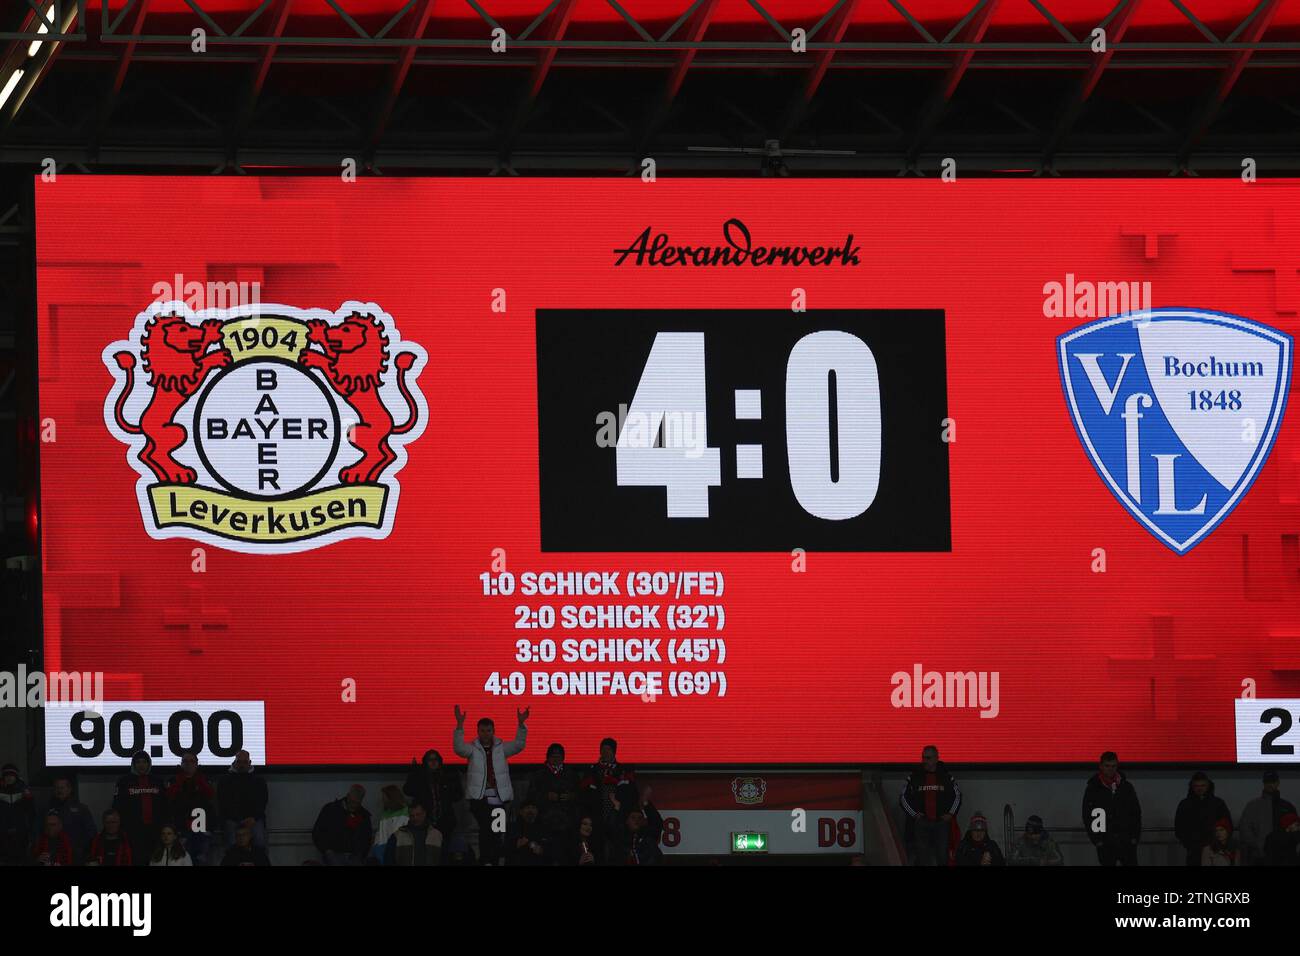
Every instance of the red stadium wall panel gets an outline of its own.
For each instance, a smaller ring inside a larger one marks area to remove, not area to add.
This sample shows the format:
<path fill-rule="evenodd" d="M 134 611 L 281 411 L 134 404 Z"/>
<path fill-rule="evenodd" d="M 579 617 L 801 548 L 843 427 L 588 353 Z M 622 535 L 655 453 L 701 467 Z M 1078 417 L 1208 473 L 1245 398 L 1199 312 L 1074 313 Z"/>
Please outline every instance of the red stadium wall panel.
<path fill-rule="evenodd" d="M 243 746 L 273 766 L 399 763 L 450 736 L 454 704 L 512 737 L 517 709 L 532 708 L 525 761 L 556 739 L 578 752 L 611 733 L 633 763 L 826 764 L 909 761 L 931 740 L 960 761 L 1081 762 L 1110 747 L 1130 761 L 1293 760 L 1300 681 L 1300 440 L 1287 407 L 1300 289 L 1300 183 L 1215 181 L 685 181 L 69 177 L 37 184 L 40 417 L 54 426 L 40 458 L 46 670 L 104 674 L 100 711 L 50 708 L 46 730 L 50 764 L 117 764 L 137 748 L 162 756 L 193 747 L 216 760 Z"/>

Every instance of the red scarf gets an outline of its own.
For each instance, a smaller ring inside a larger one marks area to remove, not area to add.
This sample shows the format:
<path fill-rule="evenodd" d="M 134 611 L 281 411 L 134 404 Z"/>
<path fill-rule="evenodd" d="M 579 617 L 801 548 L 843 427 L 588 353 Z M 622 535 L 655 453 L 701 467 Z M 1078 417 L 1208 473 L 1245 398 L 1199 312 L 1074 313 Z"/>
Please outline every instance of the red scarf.
<path fill-rule="evenodd" d="M 50 859 L 43 865 L 52 866 L 71 866 L 73 862 L 71 844 L 67 836 L 60 833 L 57 844 L 51 845 L 50 838 L 42 833 L 33 852 L 33 859 L 38 859 L 43 854 L 48 853 Z"/>

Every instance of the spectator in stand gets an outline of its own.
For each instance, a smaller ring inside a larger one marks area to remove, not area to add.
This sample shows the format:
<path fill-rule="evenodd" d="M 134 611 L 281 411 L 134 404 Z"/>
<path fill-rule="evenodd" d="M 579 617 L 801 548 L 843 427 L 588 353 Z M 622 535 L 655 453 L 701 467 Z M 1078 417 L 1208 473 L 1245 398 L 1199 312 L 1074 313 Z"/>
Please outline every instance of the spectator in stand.
<path fill-rule="evenodd" d="M 1046 831 L 1041 817 L 1034 815 L 1028 817 L 1022 838 L 1011 847 L 1009 865 L 1014 866 L 1060 866 L 1064 864 L 1062 852 Z"/>
<path fill-rule="evenodd" d="M 442 756 L 436 749 L 426 751 L 420 763 L 413 766 L 408 774 L 402 789 L 406 795 L 426 808 L 428 817 L 441 833 L 444 847 L 449 844 L 456 829 L 456 813 L 455 806 L 463 797 L 463 789 L 456 774 L 445 769 Z"/>
<path fill-rule="evenodd" d="M 1082 820 L 1084 829 L 1097 851 L 1099 862 L 1102 866 L 1137 866 L 1137 847 L 1141 837 L 1142 825 L 1141 806 L 1135 789 L 1125 775 L 1119 771 L 1117 755 L 1110 750 L 1100 755 L 1099 772 L 1087 781 L 1082 803 Z"/>
<path fill-rule="evenodd" d="M 1300 817 L 1294 811 L 1283 815 L 1280 824 L 1280 829 L 1269 835 L 1266 841 L 1266 866 L 1300 866 Z"/>
<path fill-rule="evenodd" d="M 590 866 L 599 864 L 603 857 L 603 853 L 598 832 L 592 817 L 585 814 L 580 817 L 576 833 L 569 834 L 559 848 L 553 855 L 559 863 L 566 865 Z"/>
<path fill-rule="evenodd" d="M 381 814 L 376 828 L 374 841 L 369 854 L 370 860 L 381 864 L 385 861 L 386 851 L 390 838 L 397 830 L 409 821 L 409 809 L 401 789 L 394 784 L 388 784 L 381 789 Z"/>
<path fill-rule="evenodd" d="M 647 785 L 638 797 L 640 806 L 635 806 L 627 813 L 623 838 L 620 842 L 625 863 L 629 865 L 659 865 L 663 856 L 659 843 L 663 828 L 663 819 L 652 803 L 652 789 Z"/>
<path fill-rule="evenodd" d="M 526 722 L 530 713 L 530 708 L 517 711 L 517 729 L 515 738 L 507 743 L 495 736 L 494 722 L 489 718 L 479 719 L 477 726 L 477 737 L 468 745 L 464 737 L 465 714 L 456 704 L 454 711 L 456 725 L 453 735 L 453 752 L 467 760 L 467 792 L 471 812 L 478 826 L 480 864 L 499 865 L 502 852 L 502 843 L 499 832 L 493 828 L 495 809 L 505 810 L 514 796 L 507 759 L 525 749 L 527 733 Z"/>
<path fill-rule="evenodd" d="M 130 773 L 119 778 L 114 791 L 113 807 L 119 811 L 123 827 L 131 844 L 132 856 L 138 866 L 148 865 L 150 857 L 158 843 L 159 827 L 167 820 L 166 799 L 161 782 L 152 772 L 152 761 L 148 754 L 142 751 L 133 755 Z"/>
<path fill-rule="evenodd" d="M 536 866 L 547 862 L 548 848 L 546 835 L 539 817 L 539 808 L 535 800 L 530 795 L 521 802 L 518 814 L 506 837 L 507 862 L 511 865 Z"/>
<path fill-rule="evenodd" d="M 46 816 L 52 813 L 59 816 L 62 824 L 62 831 L 72 845 L 74 865 L 81 865 L 85 862 L 86 854 L 91 841 L 95 835 L 95 825 L 93 815 L 87 806 L 77 800 L 72 779 L 65 775 L 54 777 L 51 799 L 42 816 Z"/>
<path fill-rule="evenodd" d="M 19 775 L 17 766 L 7 762 L 0 770 L 0 865 L 24 865 L 28 860 L 28 850 L 30 839 L 37 817 L 32 793 L 26 783 Z"/>
<path fill-rule="evenodd" d="M 97 866 L 133 866 L 133 858 L 130 843 L 122 828 L 120 813 L 114 809 L 108 809 L 103 816 L 103 829 L 91 842 L 86 865 Z"/>
<path fill-rule="evenodd" d="M 200 770 L 197 756 L 191 752 L 182 755 L 179 773 L 174 778 L 166 790 L 172 821 L 181 836 L 182 842 L 194 866 L 205 865 L 211 838 L 209 818 L 213 815 L 216 790 Z"/>
<path fill-rule="evenodd" d="M 32 851 L 32 859 L 35 864 L 41 866 L 72 866 L 74 862 L 74 854 L 72 842 L 63 831 L 62 820 L 58 813 L 50 812 L 44 818 L 44 831 L 36 841 Z"/>
<path fill-rule="evenodd" d="M 327 803 L 320 812 L 313 828 L 312 836 L 313 842 L 327 865 L 361 865 L 365 859 L 372 841 L 373 831 L 370 812 L 363 806 L 365 791 L 361 785 L 355 783 L 343 798 Z"/>
<path fill-rule="evenodd" d="M 233 844 L 236 829 L 241 826 L 249 827 L 252 832 L 253 846 L 266 848 L 266 809 L 268 801 L 268 789 L 265 780 L 255 774 L 250 754 L 242 749 L 236 756 L 227 774 L 223 775 L 216 787 L 225 836 L 225 841 L 228 846 Z"/>
<path fill-rule="evenodd" d="M 159 832 L 159 841 L 150 858 L 148 866 L 159 867 L 168 867 L 172 866 L 187 867 L 193 866 L 193 861 L 185 849 L 177 828 L 169 823 L 161 826 Z"/>
<path fill-rule="evenodd" d="M 596 821 L 607 852 L 612 855 L 619 853 L 627 832 L 626 817 L 639 806 L 635 770 L 617 761 L 617 740 L 607 737 L 600 742 L 600 759 L 592 767 L 580 785 L 587 795 L 588 810 Z"/>
<path fill-rule="evenodd" d="M 579 809 L 579 781 L 576 773 L 564 764 L 565 752 L 563 746 L 553 742 L 547 749 L 546 764 L 531 777 L 528 790 L 529 798 L 535 800 L 539 808 L 541 830 L 548 846 L 556 851 L 570 842 L 577 825 Z"/>
<path fill-rule="evenodd" d="M 409 819 L 405 824 L 394 831 L 385 844 L 384 863 L 391 866 L 436 866 L 441 864 L 443 836 L 440 830 L 431 823 L 427 810 L 421 802 L 415 800 L 409 808 Z"/>
<path fill-rule="evenodd" d="M 271 866 L 266 850 L 253 844 L 253 828 L 241 825 L 235 829 L 234 842 L 226 851 L 221 862 L 221 866 Z"/>
<path fill-rule="evenodd" d="M 1177 807 L 1175 818 L 1175 835 L 1186 852 L 1185 866 L 1200 866 L 1202 861 L 1202 850 L 1214 840 L 1214 832 L 1217 822 L 1225 817 L 1231 819 L 1227 804 L 1216 795 L 1213 781 L 1203 772 L 1198 771 L 1191 777 L 1187 795 Z"/>
<path fill-rule="evenodd" d="M 1232 827 L 1230 818 L 1224 817 L 1216 822 L 1212 841 L 1202 848 L 1200 865 L 1208 867 L 1213 866 L 1234 866 L 1239 865 L 1239 853 L 1232 841 Z"/>
<path fill-rule="evenodd" d="M 1266 856 L 1265 844 L 1269 835 L 1281 829 L 1280 821 L 1285 814 L 1297 812 L 1295 806 L 1280 796 L 1280 776 L 1272 770 L 1263 773 L 1263 795 L 1249 802 L 1243 810 L 1238 829 L 1238 835 L 1241 854 L 1241 865 L 1264 865 Z"/>
<path fill-rule="evenodd" d="M 959 844 L 956 851 L 956 866 L 1004 866 L 1005 862 L 1002 852 L 996 842 L 988 836 L 987 818 L 980 811 L 976 811 L 971 818 L 969 829 Z"/>
<path fill-rule="evenodd" d="M 900 798 L 900 805 L 909 818 L 913 834 L 912 847 L 915 866 L 947 866 L 952 823 L 961 805 L 961 792 L 956 782 L 940 760 L 937 747 L 930 745 L 923 748 L 921 766 L 910 774 Z"/>

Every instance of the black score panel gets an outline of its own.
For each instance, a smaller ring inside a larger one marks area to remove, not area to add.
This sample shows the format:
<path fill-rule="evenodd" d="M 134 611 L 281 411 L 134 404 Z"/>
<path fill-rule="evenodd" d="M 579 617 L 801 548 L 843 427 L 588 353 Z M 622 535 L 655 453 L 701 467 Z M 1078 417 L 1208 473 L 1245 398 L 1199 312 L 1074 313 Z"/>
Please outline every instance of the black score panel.
<path fill-rule="evenodd" d="M 546 552 L 733 551 L 947 552 L 951 550 L 948 449 L 944 437 L 947 408 L 945 331 L 943 310 L 686 310 L 537 310 L 537 323 L 541 548 Z"/>

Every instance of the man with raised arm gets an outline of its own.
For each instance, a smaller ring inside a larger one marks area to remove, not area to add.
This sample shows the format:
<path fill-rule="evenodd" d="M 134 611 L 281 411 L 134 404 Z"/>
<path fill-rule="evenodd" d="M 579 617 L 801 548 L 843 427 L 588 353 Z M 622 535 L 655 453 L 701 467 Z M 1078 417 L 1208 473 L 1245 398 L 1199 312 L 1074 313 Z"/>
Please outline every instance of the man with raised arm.
<path fill-rule="evenodd" d="M 507 758 L 521 752 L 525 746 L 527 733 L 526 722 L 530 713 L 529 707 L 517 711 L 518 724 L 515 738 L 507 743 L 496 737 L 493 719 L 484 717 L 478 721 L 476 738 L 468 744 L 465 739 L 464 726 L 467 715 L 456 704 L 454 711 L 456 725 L 453 735 L 453 752 L 467 760 L 467 780 L 466 795 L 471 813 L 478 825 L 480 862 L 485 865 L 498 865 L 502 856 L 501 841 L 504 828 L 494 829 L 494 811 L 502 809 L 501 817 L 503 824 L 513 793 Z"/>

